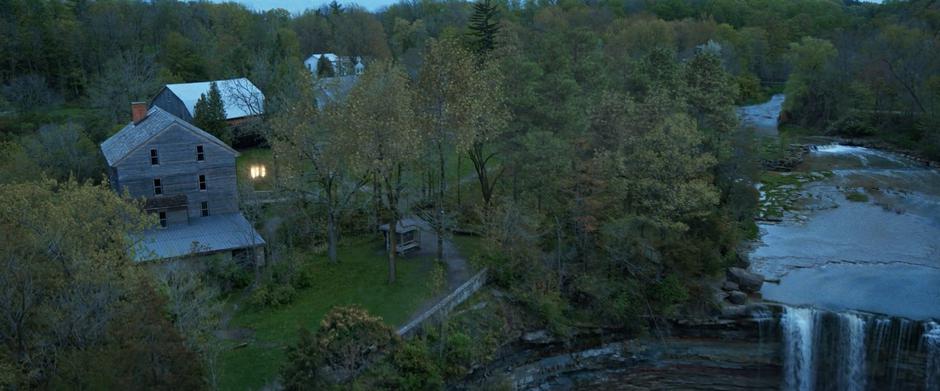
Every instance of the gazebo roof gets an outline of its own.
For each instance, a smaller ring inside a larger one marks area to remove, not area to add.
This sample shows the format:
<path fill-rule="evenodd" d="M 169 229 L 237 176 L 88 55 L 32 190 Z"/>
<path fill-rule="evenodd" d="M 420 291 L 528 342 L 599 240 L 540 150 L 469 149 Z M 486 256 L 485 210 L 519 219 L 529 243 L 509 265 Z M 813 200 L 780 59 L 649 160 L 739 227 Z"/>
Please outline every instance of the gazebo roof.
<path fill-rule="evenodd" d="M 396 225 L 396 232 L 401 233 L 413 231 L 420 229 L 420 222 L 416 220 L 412 219 L 403 219 L 398 221 Z M 385 232 L 389 231 L 389 224 L 384 224 L 378 227 L 381 231 Z"/>

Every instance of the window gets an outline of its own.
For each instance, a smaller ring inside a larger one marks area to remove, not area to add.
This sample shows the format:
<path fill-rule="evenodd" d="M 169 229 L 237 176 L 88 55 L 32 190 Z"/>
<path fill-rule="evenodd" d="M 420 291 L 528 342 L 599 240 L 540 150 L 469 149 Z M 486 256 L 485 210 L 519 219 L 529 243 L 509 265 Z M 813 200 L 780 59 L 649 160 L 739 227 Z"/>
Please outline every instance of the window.
<path fill-rule="evenodd" d="M 168 226 L 167 217 L 167 215 L 165 211 L 161 211 L 157 214 L 159 215 L 159 219 L 160 227 L 165 228 Z"/>
<path fill-rule="evenodd" d="M 205 191 L 207 188 L 205 175 L 199 175 L 198 181 L 199 183 L 199 190 L 201 191 Z"/>
<path fill-rule="evenodd" d="M 207 201 L 203 201 L 201 204 L 201 215 L 204 217 L 209 216 L 209 210 L 208 203 Z"/>
<path fill-rule="evenodd" d="M 196 148 L 196 155 L 197 161 L 203 161 L 205 160 L 204 149 L 203 145 L 197 145 Z"/>
<path fill-rule="evenodd" d="M 153 182 L 154 190 L 154 194 L 157 195 L 162 195 L 163 193 L 162 188 L 162 184 L 160 179 L 154 179 Z"/>
<path fill-rule="evenodd" d="M 150 160 L 152 165 L 159 165 L 159 160 L 158 151 L 155 149 L 151 149 L 150 152 Z"/>

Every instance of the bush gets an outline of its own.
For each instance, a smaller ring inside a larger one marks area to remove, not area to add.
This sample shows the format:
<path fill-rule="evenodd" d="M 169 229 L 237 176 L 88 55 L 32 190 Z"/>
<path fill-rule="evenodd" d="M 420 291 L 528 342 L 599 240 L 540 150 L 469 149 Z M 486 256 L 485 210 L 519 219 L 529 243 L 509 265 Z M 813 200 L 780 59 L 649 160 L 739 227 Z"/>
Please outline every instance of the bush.
<path fill-rule="evenodd" d="M 277 307 L 292 303 L 296 296 L 296 291 L 293 286 L 289 285 L 275 284 L 266 284 L 254 290 L 249 298 L 249 304 L 258 307 Z"/>
<path fill-rule="evenodd" d="M 253 277 L 251 271 L 247 268 L 239 264 L 231 257 L 214 256 L 210 259 L 207 273 L 210 278 L 218 283 L 223 292 L 229 292 L 233 290 L 246 288 L 250 285 Z"/>
<path fill-rule="evenodd" d="M 316 344 L 325 366 L 329 371 L 333 383 L 343 383 L 355 376 L 383 353 L 388 351 L 395 347 L 399 341 L 399 337 L 392 328 L 384 323 L 381 317 L 371 315 L 366 310 L 357 306 L 335 307 L 329 311 L 321 322 L 320 327 L 316 334 Z"/>
<path fill-rule="evenodd" d="M 829 134 L 846 136 L 851 137 L 863 137 L 875 134 L 876 130 L 872 125 L 869 119 L 859 115 L 849 114 L 830 124 L 826 131 Z"/>
<path fill-rule="evenodd" d="M 296 390 L 316 390 L 321 388 L 324 384 L 324 378 L 320 372 L 320 368 L 323 362 L 322 358 L 315 342 L 313 334 L 308 329 L 301 329 L 298 343 L 287 348 L 286 356 L 287 356 L 286 364 L 281 371 L 282 383 L 285 390 L 293 391 Z"/>
<path fill-rule="evenodd" d="M 440 369 L 431 354 L 425 339 L 417 338 L 401 345 L 394 353 L 391 360 L 397 372 L 397 378 L 391 388 L 402 390 L 437 390 L 443 388 L 443 380 Z"/>
<path fill-rule="evenodd" d="M 40 75 L 26 75 L 14 79 L 0 88 L 0 92 L 6 100 L 20 111 L 33 111 L 38 110 L 61 103 L 62 99 L 56 92 L 49 88 L 44 77 Z"/>

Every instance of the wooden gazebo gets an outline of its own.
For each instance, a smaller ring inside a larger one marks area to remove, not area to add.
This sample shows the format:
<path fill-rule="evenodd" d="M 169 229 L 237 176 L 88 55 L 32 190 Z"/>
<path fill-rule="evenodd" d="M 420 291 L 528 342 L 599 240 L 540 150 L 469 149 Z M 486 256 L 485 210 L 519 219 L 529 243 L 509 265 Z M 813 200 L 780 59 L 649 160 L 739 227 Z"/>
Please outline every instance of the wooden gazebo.
<path fill-rule="evenodd" d="M 404 254 L 410 251 L 419 249 L 421 232 L 419 222 L 409 219 L 403 219 L 398 222 L 396 226 L 396 252 L 399 254 Z M 383 233 L 385 240 L 386 249 L 387 251 L 391 248 L 389 237 L 389 224 L 385 224 L 378 227 Z"/>

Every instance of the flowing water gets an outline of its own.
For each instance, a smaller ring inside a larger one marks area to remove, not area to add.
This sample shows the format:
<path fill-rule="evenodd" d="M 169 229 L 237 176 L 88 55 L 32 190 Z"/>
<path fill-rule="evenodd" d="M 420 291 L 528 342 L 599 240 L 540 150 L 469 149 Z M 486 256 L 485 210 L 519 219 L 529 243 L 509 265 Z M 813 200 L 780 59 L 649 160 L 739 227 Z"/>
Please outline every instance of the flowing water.
<path fill-rule="evenodd" d="M 815 145 L 793 175 L 800 178 L 794 191 L 794 206 L 785 213 L 782 222 L 761 224 L 761 244 L 751 252 L 751 270 L 762 274 L 775 283 L 766 283 L 761 292 L 765 299 L 786 305 L 780 317 L 784 388 L 792 390 L 856 390 L 917 389 L 940 390 L 940 328 L 934 320 L 940 319 L 940 173 L 896 154 L 866 148 L 839 145 L 823 139 L 806 140 Z M 765 104 L 740 108 L 742 123 L 756 128 L 759 135 L 776 136 L 776 118 L 784 98 L 778 95 Z"/>

